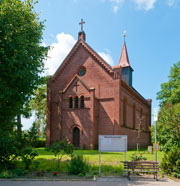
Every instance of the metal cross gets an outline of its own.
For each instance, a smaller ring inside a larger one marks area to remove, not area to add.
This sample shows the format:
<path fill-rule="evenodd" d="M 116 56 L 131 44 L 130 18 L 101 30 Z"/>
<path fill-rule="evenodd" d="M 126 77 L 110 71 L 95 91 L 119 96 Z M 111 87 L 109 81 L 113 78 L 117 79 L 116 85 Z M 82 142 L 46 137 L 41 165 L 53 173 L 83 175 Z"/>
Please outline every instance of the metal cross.
<path fill-rule="evenodd" d="M 77 93 L 77 89 L 79 85 L 77 83 L 76 81 L 76 84 L 73 86 L 76 87 L 76 91 Z"/>
<path fill-rule="evenodd" d="M 79 23 L 81 26 L 81 32 L 83 32 L 83 24 L 85 24 L 85 20 L 84 22 L 82 18 L 80 23 Z"/>

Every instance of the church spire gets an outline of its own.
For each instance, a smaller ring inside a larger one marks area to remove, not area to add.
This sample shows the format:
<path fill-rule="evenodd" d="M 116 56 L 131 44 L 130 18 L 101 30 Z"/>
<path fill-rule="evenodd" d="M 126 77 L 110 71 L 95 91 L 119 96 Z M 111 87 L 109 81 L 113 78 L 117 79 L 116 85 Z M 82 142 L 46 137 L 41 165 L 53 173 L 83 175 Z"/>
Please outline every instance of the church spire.
<path fill-rule="evenodd" d="M 125 39 L 126 35 L 126 34 L 125 30 L 123 35 L 124 39 L 124 43 L 122 49 L 120 58 L 118 66 L 121 68 L 122 68 L 122 70 L 121 74 L 122 78 L 128 85 L 132 87 L 132 74 L 133 70 L 131 66 L 130 65 L 130 64 L 127 51 Z"/>
<path fill-rule="evenodd" d="M 82 39 L 83 40 L 85 41 L 86 40 L 86 36 L 84 31 L 83 30 L 83 24 L 85 24 L 85 20 L 84 22 L 82 18 L 81 20 L 82 21 L 78 24 L 81 25 L 81 30 L 78 34 L 78 40 Z"/>
<path fill-rule="evenodd" d="M 120 58 L 118 66 L 123 67 L 130 67 L 130 64 L 128 56 L 126 44 L 125 39 L 126 35 L 126 31 L 125 30 L 123 35 L 124 39 L 124 43 L 122 49 Z"/>

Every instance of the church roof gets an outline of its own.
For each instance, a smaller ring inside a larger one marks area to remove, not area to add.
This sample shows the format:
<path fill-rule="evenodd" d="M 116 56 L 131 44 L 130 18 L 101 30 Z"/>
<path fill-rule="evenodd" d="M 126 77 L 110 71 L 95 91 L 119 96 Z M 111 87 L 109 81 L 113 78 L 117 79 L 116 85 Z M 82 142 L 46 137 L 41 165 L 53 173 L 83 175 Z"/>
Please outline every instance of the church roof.
<path fill-rule="evenodd" d="M 125 40 L 122 48 L 122 49 L 120 58 L 118 66 L 123 67 L 129 67 L 130 65 L 128 54 Z"/>

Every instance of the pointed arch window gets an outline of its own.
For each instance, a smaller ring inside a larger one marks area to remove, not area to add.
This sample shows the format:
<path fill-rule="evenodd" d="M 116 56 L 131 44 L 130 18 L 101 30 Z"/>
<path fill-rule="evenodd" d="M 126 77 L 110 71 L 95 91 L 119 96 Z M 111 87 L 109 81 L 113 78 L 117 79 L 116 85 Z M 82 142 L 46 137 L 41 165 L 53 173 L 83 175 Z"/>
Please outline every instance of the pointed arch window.
<path fill-rule="evenodd" d="M 126 126 L 126 117 L 127 103 L 126 98 L 124 98 L 123 103 L 123 126 Z"/>
<path fill-rule="evenodd" d="M 73 98 L 71 97 L 69 97 L 69 108 L 73 108 Z"/>
<path fill-rule="evenodd" d="M 81 103 L 80 107 L 83 108 L 84 108 L 84 96 L 80 96 L 82 97 L 80 99 Z"/>
<path fill-rule="evenodd" d="M 78 108 L 79 106 L 79 99 L 77 95 L 75 98 L 75 108 Z"/>

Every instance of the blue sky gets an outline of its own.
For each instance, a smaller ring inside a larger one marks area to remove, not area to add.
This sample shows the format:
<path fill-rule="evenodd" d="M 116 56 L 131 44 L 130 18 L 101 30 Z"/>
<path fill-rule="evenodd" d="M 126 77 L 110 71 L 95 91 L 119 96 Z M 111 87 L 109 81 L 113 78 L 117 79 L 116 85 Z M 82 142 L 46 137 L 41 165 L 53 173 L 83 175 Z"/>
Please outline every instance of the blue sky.
<path fill-rule="evenodd" d="M 180 0 L 39 0 L 39 3 L 35 5 L 35 11 L 40 13 L 40 20 L 46 20 L 45 24 L 46 26 L 43 37 L 43 44 L 52 46 L 49 56 L 50 58 L 45 62 L 47 70 L 46 73 L 52 75 L 73 46 L 77 39 L 78 33 L 80 29 L 79 21 L 83 18 L 85 22 L 84 29 L 86 36 L 86 42 L 96 51 L 109 63 L 112 65 L 117 65 L 120 55 L 123 43 L 123 31 L 126 30 L 126 42 L 130 63 L 134 70 L 133 75 L 133 87 L 142 94 L 146 99 L 151 98 L 153 101 L 152 108 L 159 105 L 156 99 L 156 95 L 160 88 L 160 84 L 167 81 L 170 69 L 175 62 L 180 61 Z M 24 125 L 24 129 L 26 129 L 30 126 L 32 119 L 28 121 L 23 120 Z"/>

